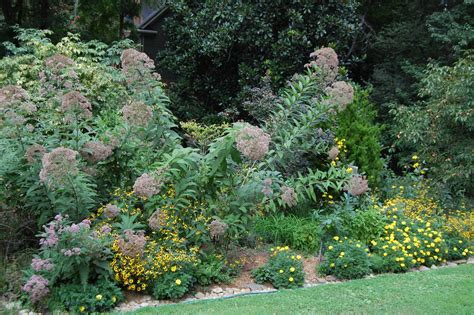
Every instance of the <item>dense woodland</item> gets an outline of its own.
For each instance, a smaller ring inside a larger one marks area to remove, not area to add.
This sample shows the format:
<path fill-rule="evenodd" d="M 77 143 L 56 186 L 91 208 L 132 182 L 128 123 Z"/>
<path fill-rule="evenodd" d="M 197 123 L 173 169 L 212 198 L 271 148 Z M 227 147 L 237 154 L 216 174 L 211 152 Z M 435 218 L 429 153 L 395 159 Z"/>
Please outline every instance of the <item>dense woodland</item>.
<path fill-rule="evenodd" d="M 467 257 L 472 254 L 474 187 L 474 2 L 470 0 L 427 0 L 215 1 L 167 0 L 171 15 L 165 19 L 166 47 L 155 56 L 141 54 L 135 21 L 142 4 L 161 6 L 164 1 L 106 0 L 3 0 L 0 9 L 0 160 L 0 293 L 18 299 L 32 309 L 90 312 L 110 310 L 123 299 L 122 290 L 143 291 L 159 299 L 179 299 L 196 287 L 231 281 L 242 272 L 241 249 L 270 250 L 268 262 L 251 272 L 256 283 L 270 283 L 277 288 L 301 287 L 305 278 L 300 254 L 319 257 L 318 273 L 344 279 L 359 278 L 371 273 L 398 272 Z M 173 73 L 173 79 L 161 78 L 160 73 Z"/>

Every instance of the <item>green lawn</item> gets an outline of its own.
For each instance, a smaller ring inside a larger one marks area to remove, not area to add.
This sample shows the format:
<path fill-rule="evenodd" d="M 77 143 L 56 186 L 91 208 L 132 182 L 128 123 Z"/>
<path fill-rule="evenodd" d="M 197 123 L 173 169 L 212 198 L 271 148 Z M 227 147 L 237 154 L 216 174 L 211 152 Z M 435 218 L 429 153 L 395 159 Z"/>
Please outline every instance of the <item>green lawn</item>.
<path fill-rule="evenodd" d="M 313 288 L 281 291 L 271 294 L 244 296 L 235 298 L 193 302 L 175 305 L 142 308 L 132 313 L 135 314 L 256 314 L 318 314 L 323 313 L 418 314 L 474 314 L 474 265 L 463 265 L 453 268 L 444 268 L 436 270 L 414 273 L 381 275 L 373 279 L 356 280 L 340 284 L 319 286 Z"/>

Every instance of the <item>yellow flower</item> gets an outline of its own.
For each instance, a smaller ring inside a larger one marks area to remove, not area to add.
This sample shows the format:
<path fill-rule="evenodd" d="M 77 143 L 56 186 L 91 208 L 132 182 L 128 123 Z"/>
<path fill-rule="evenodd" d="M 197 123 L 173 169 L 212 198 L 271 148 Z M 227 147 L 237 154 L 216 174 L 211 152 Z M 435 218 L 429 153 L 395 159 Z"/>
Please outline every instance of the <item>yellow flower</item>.
<path fill-rule="evenodd" d="M 85 308 L 86 307 L 82 306 L 79 308 L 80 312 L 84 312 L 85 310 Z"/>
<path fill-rule="evenodd" d="M 333 249 L 333 246 L 329 246 L 328 249 L 331 250 Z"/>
<path fill-rule="evenodd" d="M 333 239 L 337 241 L 339 240 L 339 237 L 338 236 L 334 236 L 334 238 Z"/>
<path fill-rule="evenodd" d="M 285 270 L 280 269 L 279 272 L 280 274 L 285 272 L 283 271 Z"/>
<path fill-rule="evenodd" d="M 299 260 L 302 258 L 300 257 L 302 256 L 298 255 L 295 257 Z"/>
<path fill-rule="evenodd" d="M 117 299 L 114 295 L 112 298 L 112 302 L 114 303 L 118 300 Z"/>
<path fill-rule="evenodd" d="M 417 155 L 413 155 L 412 158 L 413 160 L 417 160 L 418 158 L 418 156 Z"/>
<path fill-rule="evenodd" d="M 346 254 L 344 252 L 340 252 L 339 256 L 342 257 Z"/>
<path fill-rule="evenodd" d="M 331 268 L 334 268 L 335 266 L 334 262 L 333 264 L 332 262 L 330 265 Z"/>
<path fill-rule="evenodd" d="M 103 296 L 101 294 L 97 294 L 99 295 L 96 295 L 96 300 L 100 301 L 101 299 L 102 301 Z"/>
<path fill-rule="evenodd" d="M 295 270 L 294 266 L 293 268 L 292 266 L 290 269 L 290 272 L 294 272 Z"/>
<path fill-rule="evenodd" d="M 353 171 L 353 169 L 349 167 L 349 168 L 346 169 L 347 173 L 352 173 Z"/>
<path fill-rule="evenodd" d="M 289 282 L 293 282 L 294 280 L 294 278 L 293 277 L 289 277 L 288 281 L 289 279 Z"/>
<path fill-rule="evenodd" d="M 180 279 L 176 279 L 175 282 L 177 286 L 178 284 L 178 286 L 182 284 L 180 283 L 182 283 Z"/>
<path fill-rule="evenodd" d="M 400 264 L 401 267 L 405 267 L 405 264 L 403 263 Z"/>
<path fill-rule="evenodd" d="M 172 266 L 170 270 L 173 272 L 176 272 L 177 268 L 176 266 Z"/>

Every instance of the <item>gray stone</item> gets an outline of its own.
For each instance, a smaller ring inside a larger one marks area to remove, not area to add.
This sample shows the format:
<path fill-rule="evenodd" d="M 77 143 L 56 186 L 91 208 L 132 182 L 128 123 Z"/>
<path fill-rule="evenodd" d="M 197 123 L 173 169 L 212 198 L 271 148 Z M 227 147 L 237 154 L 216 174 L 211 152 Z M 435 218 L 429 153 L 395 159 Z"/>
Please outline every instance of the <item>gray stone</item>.
<path fill-rule="evenodd" d="M 433 265 L 432 264 L 431 269 L 437 269 L 439 268 L 435 265 Z"/>
<path fill-rule="evenodd" d="M 453 262 L 447 262 L 446 265 L 448 267 L 453 267 L 457 266 L 457 264 Z"/>
<path fill-rule="evenodd" d="M 219 294 L 221 294 L 223 291 L 224 290 L 220 287 L 216 287 L 212 289 L 212 293 Z"/>
<path fill-rule="evenodd" d="M 463 264 L 467 263 L 467 260 L 462 259 L 460 260 L 453 261 L 454 263 L 459 264 Z"/>
<path fill-rule="evenodd" d="M 470 256 L 472 257 L 469 257 L 466 263 L 469 264 L 474 264 L 474 256 Z"/>
<path fill-rule="evenodd" d="M 331 275 L 329 275 L 324 278 L 328 281 L 337 281 L 337 278 Z"/>
<path fill-rule="evenodd" d="M 324 283 L 322 284 L 327 283 L 327 280 L 324 278 L 316 278 L 316 281 L 319 283 Z"/>
<path fill-rule="evenodd" d="M 419 269 L 421 271 L 426 271 L 431 269 L 425 266 L 420 266 Z"/>
<path fill-rule="evenodd" d="M 195 298 L 200 299 L 201 299 L 205 298 L 205 294 L 201 292 L 199 292 L 195 294 Z"/>
<path fill-rule="evenodd" d="M 260 291 L 264 290 L 265 287 L 263 285 L 252 283 L 248 284 L 247 284 L 243 287 L 248 288 L 252 291 Z"/>
<path fill-rule="evenodd" d="M 242 290 L 241 288 L 241 293 L 250 293 L 251 291 L 251 289 L 249 288 L 243 288 Z"/>

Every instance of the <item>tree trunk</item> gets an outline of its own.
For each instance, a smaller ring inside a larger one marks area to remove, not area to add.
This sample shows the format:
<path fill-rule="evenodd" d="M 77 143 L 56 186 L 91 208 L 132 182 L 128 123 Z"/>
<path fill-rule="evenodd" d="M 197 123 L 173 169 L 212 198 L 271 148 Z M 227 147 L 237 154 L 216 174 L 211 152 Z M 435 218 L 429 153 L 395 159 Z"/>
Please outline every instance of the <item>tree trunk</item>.
<path fill-rule="evenodd" d="M 123 12 L 120 12 L 119 34 L 119 39 L 123 39 L 124 37 L 124 16 Z"/>
<path fill-rule="evenodd" d="M 49 26 L 49 20 L 50 22 L 49 15 L 49 0 L 41 0 L 40 3 L 40 20 L 41 18 L 40 24 L 40 28 L 43 29 L 47 29 Z"/>

